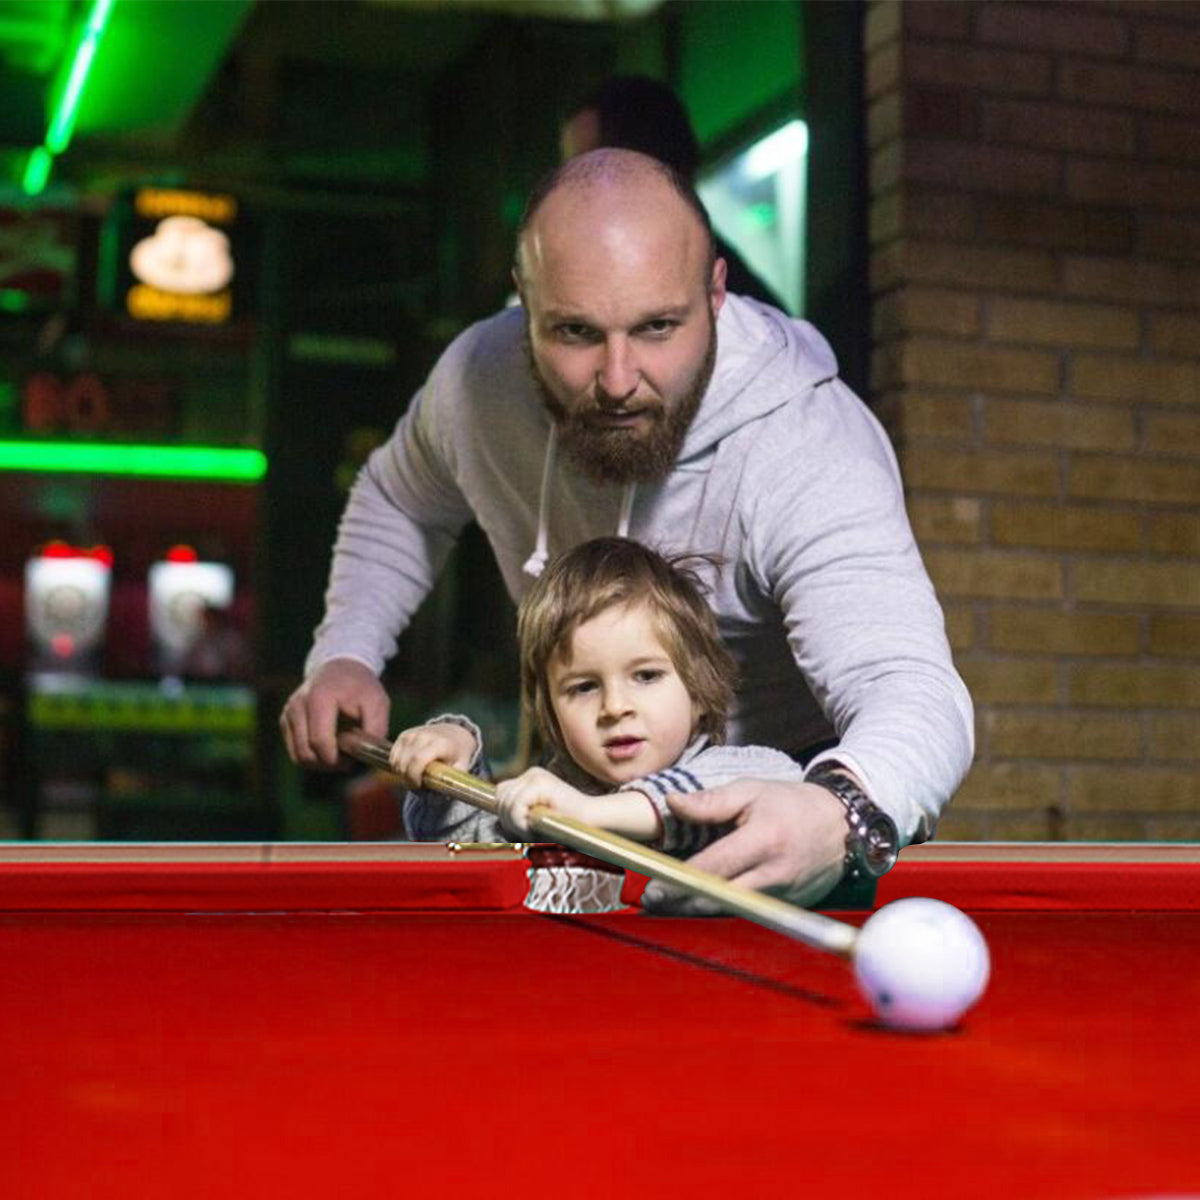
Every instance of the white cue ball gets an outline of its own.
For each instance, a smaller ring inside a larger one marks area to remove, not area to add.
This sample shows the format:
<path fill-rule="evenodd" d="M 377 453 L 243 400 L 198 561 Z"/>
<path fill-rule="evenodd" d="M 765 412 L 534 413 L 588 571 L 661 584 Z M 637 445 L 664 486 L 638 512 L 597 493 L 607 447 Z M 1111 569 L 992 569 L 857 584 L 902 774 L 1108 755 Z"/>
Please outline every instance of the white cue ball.
<path fill-rule="evenodd" d="M 950 1028 L 983 993 L 989 977 L 990 963 L 987 945 L 977 926 L 963 912 L 944 902 L 926 898 L 906 898 L 887 905 L 869 918 L 861 930 L 854 953 L 854 972 L 859 986 L 878 1018 L 889 1026 L 908 1030 L 931 1031 Z"/>

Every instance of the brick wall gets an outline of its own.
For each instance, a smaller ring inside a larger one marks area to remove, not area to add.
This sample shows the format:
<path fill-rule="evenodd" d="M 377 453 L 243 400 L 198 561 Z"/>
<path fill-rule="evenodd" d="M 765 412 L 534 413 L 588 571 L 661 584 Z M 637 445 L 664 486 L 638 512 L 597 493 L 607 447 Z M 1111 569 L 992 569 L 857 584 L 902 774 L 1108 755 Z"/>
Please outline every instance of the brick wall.
<path fill-rule="evenodd" d="M 1200 839 L 1200 5 L 1189 0 L 1095 0 L 1091 2 L 874 0 L 866 15 L 873 319 L 872 391 L 900 452 L 915 530 L 946 609 L 954 651 L 977 704 L 978 760 L 941 827 L 951 838 Z"/>

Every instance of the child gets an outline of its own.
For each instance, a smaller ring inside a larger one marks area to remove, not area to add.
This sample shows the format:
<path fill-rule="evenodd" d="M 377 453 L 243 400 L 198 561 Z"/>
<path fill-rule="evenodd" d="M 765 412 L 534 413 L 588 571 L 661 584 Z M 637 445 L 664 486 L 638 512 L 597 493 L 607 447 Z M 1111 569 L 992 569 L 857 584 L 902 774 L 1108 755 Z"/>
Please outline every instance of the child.
<path fill-rule="evenodd" d="M 446 716 L 400 734 L 391 751 L 391 766 L 413 788 L 403 805 L 406 827 L 415 840 L 493 841 L 505 835 L 529 838 L 528 811 L 537 804 L 685 858 L 729 831 L 729 826 L 703 826 L 678 820 L 665 802 L 668 795 L 702 790 L 742 778 L 802 781 L 803 769 L 781 752 L 761 747 L 722 746 L 735 671 L 694 573 L 679 559 L 669 560 L 625 538 L 600 538 L 581 544 L 548 566 L 520 605 L 518 621 L 523 697 L 551 754 L 550 771 L 537 766 L 497 786 L 503 834 L 491 815 L 419 788 L 425 767 L 435 759 L 479 774 L 484 768 L 479 730 L 464 717 Z"/>

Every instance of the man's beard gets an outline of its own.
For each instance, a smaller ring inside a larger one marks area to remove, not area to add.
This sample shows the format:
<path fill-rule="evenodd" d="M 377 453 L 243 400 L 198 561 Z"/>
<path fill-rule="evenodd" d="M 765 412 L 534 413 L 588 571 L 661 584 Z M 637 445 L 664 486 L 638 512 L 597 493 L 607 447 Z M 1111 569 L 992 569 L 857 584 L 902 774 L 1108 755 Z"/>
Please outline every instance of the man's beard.
<path fill-rule="evenodd" d="M 578 469 L 596 482 L 607 484 L 649 483 L 664 479 L 678 459 L 683 443 L 713 375 L 716 353 L 715 323 L 710 319 L 710 334 L 705 355 L 689 387 L 675 403 L 667 407 L 660 400 L 650 405 L 637 401 L 641 412 L 651 423 L 645 434 L 603 423 L 604 412 L 618 407 L 614 404 L 603 405 L 596 400 L 585 401 L 579 409 L 568 409 L 550 390 L 539 370 L 527 338 L 529 367 L 543 402 L 557 425 L 559 445 Z"/>

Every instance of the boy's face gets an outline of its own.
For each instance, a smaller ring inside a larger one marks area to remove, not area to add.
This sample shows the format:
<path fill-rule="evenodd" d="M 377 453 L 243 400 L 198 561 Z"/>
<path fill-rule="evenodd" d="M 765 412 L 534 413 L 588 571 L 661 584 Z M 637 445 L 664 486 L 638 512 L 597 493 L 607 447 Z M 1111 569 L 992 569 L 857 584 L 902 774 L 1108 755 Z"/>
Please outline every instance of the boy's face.
<path fill-rule="evenodd" d="M 611 607 L 577 628 L 566 655 L 554 655 L 546 673 L 550 699 L 566 748 L 577 765 L 598 780 L 617 786 L 674 764 L 690 742 L 699 714 L 656 631 L 650 610 L 644 604 Z"/>

